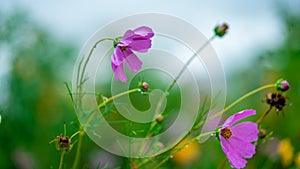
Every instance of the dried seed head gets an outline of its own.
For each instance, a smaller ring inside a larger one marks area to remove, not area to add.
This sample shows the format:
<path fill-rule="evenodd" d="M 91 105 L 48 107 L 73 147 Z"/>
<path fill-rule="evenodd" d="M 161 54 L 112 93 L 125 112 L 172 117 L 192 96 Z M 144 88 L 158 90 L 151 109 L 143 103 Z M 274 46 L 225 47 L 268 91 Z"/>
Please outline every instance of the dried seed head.
<path fill-rule="evenodd" d="M 267 97 L 266 101 L 268 105 L 269 104 L 272 108 L 274 106 L 276 107 L 276 111 L 281 111 L 284 107 L 286 104 L 286 97 L 283 95 L 279 93 L 268 93 L 266 97 Z"/>
<path fill-rule="evenodd" d="M 56 147 L 58 151 L 64 151 L 62 150 L 68 151 L 72 143 L 68 136 L 65 136 L 62 134 L 56 137 Z"/>

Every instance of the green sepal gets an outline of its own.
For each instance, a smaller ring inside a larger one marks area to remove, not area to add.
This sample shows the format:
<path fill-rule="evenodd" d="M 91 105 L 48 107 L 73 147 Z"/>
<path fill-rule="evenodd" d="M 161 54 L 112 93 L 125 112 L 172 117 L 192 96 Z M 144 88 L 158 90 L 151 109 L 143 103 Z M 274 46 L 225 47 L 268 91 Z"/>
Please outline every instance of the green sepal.
<path fill-rule="evenodd" d="M 118 37 L 113 40 L 113 44 L 114 48 L 116 48 L 119 42 L 122 38 L 122 36 L 120 36 Z"/>
<path fill-rule="evenodd" d="M 215 132 L 216 138 L 220 141 L 219 135 L 221 128 L 221 126 L 220 126 L 216 128 Z"/>

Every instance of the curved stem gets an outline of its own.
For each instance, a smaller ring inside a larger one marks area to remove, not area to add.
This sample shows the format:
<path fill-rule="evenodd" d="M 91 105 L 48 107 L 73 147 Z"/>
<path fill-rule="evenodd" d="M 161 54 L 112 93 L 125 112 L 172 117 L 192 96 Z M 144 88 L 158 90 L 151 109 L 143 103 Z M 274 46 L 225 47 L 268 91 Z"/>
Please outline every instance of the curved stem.
<path fill-rule="evenodd" d="M 256 89 L 252 91 L 251 91 L 248 93 L 244 95 L 231 104 L 226 107 L 223 111 L 224 112 L 228 111 L 230 109 L 234 106 L 236 105 L 243 100 L 252 95 L 262 90 L 269 88 L 275 87 L 275 85 L 273 84 L 270 84 L 263 86 Z"/>
<path fill-rule="evenodd" d="M 63 168 L 63 164 L 65 152 L 64 149 L 61 153 L 59 167 L 59 169 L 62 169 Z"/>
<path fill-rule="evenodd" d="M 83 68 L 81 72 L 79 84 L 79 91 L 81 91 L 81 86 L 83 82 L 83 79 L 86 67 L 92 54 L 94 50 L 97 46 L 98 44 L 104 41 L 109 40 L 113 41 L 115 39 L 111 38 L 104 38 L 98 41 L 93 45 L 91 50 L 90 51 L 88 56 L 83 66 Z"/>
<path fill-rule="evenodd" d="M 223 110 L 215 114 L 208 119 L 209 120 L 211 120 L 222 115 L 225 111 L 226 112 L 233 107 L 243 100 L 256 93 L 265 89 L 269 88 L 276 87 L 275 84 L 270 84 L 263 86 L 249 92 L 244 95 L 229 105 Z M 204 121 L 201 121 L 198 125 L 194 127 L 194 129 L 198 129 L 200 127 L 204 124 Z"/>
<path fill-rule="evenodd" d="M 77 131 L 77 132 L 73 134 L 70 138 L 71 141 L 72 139 L 72 138 L 76 136 L 76 135 L 80 133 L 80 131 Z"/>

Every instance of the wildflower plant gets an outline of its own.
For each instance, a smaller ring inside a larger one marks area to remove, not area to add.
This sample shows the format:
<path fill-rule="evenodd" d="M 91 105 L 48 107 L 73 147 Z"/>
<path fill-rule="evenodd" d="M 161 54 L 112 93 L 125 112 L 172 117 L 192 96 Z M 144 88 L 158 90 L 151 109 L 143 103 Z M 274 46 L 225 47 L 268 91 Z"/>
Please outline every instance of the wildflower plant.
<path fill-rule="evenodd" d="M 216 38 L 224 37 L 227 33 L 229 28 L 228 24 L 219 24 L 213 30 L 213 36 L 202 43 L 189 44 L 192 52 L 184 61 L 177 61 L 174 57 L 163 51 L 157 52 L 155 47 L 156 39 L 162 36 L 167 38 L 165 26 L 173 28 L 171 24 L 175 24 L 180 30 L 173 39 L 183 38 L 181 42 L 191 42 L 198 34 L 196 33 L 192 36 L 182 37 L 182 31 L 188 30 L 192 32 L 196 29 L 182 21 L 170 16 L 156 15 L 161 22 L 153 19 L 153 15 L 143 15 L 143 19 L 132 25 L 132 21 L 142 16 L 138 15 L 121 20 L 122 25 L 112 24 L 95 34 L 96 36 L 91 38 L 82 50 L 74 71 L 72 90 L 67 86 L 80 123 L 78 131 L 69 138 L 65 133 L 58 136 L 54 139 L 58 150 L 63 152 L 61 156 L 60 169 L 62 166 L 65 152 L 70 152 L 73 146 L 77 147 L 72 169 L 80 168 L 82 139 L 86 134 L 97 144 L 109 152 L 128 158 L 128 167 L 133 168 L 158 168 L 179 152 L 197 141 L 201 144 L 204 138 L 213 137 L 216 143 L 220 144 L 220 148 L 224 153 L 232 168 L 246 168 L 247 160 L 254 157 L 257 150 L 256 146 L 259 142 L 259 127 L 273 106 L 279 112 L 285 107 L 285 93 L 291 87 L 286 80 L 280 80 L 275 83 L 262 86 L 243 95 L 232 103 L 225 107 L 225 81 L 224 74 L 217 58 L 210 55 L 201 57 L 201 51 L 204 55 L 207 48 L 212 49 L 210 42 Z M 266 102 L 271 107 L 264 113 L 258 112 L 250 107 L 233 114 L 221 125 L 222 115 L 232 113 L 230 109 L 248 97 L 264 90 L 274 88 L 277 93 L 269 96 Z M 206 66 L 208 70 L 212 88 L 205 97 L 200 99 L 201 88 L 197 81 L 198 74 L 191 74 L 192 64 L 201 63 L 196 61 L 201 60 L 206 63 L 214 63 Z M 111 80 L 111 95 L 96 91 L 95 79 L 98 66 L 103 67 L 104 60 L 109 60 L 111 67 L 106 78 Z M 160 71 L 166 71 L 173 76 L 164 76 L 164 80 L 155 79 L 158 74 L 152 75 L 154 65 Z M 238 122 L 251 115 L 259 120 L 255 121 Z M 137 110 L 138 106 L 149 109 L 144 111 Z M 161 87 L 164 82 L 168 80 L 168 85 Z M 217 70 L 216 65 L 221 71 L 211 72 L 211 70 Z M 171 100 L 177 104 L 170 104 L 168 100 Z M 95 96 L 101 96 L 101 99 L 95 99 Z M 129 24 L 124 28 L 124 21 Z M 134 106 L 131 101 L 139 103 Z M 114 32 L 118 26 L 120 31 Z M 147 103 L 149 106 L 140 106 Z M 169 124 L 172 119 L 175 123 Z M 210 96 L 212 101 L 207 101 Z M 169 64 L 173 66 L 164 67 Z M 71 141 L 74 137 L 75 141 Z"/>

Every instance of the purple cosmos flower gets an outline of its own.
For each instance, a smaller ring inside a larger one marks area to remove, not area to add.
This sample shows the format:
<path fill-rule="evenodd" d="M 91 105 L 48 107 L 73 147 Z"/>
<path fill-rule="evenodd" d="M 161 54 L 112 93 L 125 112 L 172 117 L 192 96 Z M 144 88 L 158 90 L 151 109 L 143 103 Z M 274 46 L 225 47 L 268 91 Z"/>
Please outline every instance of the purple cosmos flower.
<path fill-rule="evenodd" d="M 120 79 L 122 82 L 126 82 L 127 78 L 124 70 L 123 63 L 124 61 L 128 68 L 134 72 L 136 72 L 142 68 L 142 62 L 133 52 L 133 51 L 142 52 L 147 52 L 148 50 L 151 46 L 151 39 L 154 35 L 154 34 L 151 28 L 145 26 L 141 26 L 133 30 L 127 30 L 122 38 L 117 38 L 115 44 L 115 49 L 111 59 L 112 63 L 112 68 L 115 75 L 116 80 Z"/>
<path fill-rule="evenodd" d="M 227 157 L 230 163 L 232 168 L 244 168 L 247 162 L 244 158 L 250 158 L 256 153 L 255 146 L 251 143 L 258 139 L 258 134 L 259 132 L 257 123 L 251 122 L 243 122 L 239 124 L 233 125 L 238 121 L 246 117 L 256 114 L 256 110 L 244 110 L 229 117 L 222 126 L 219 131 L 219 136 L 221 144 L 222 149 Z"/>

